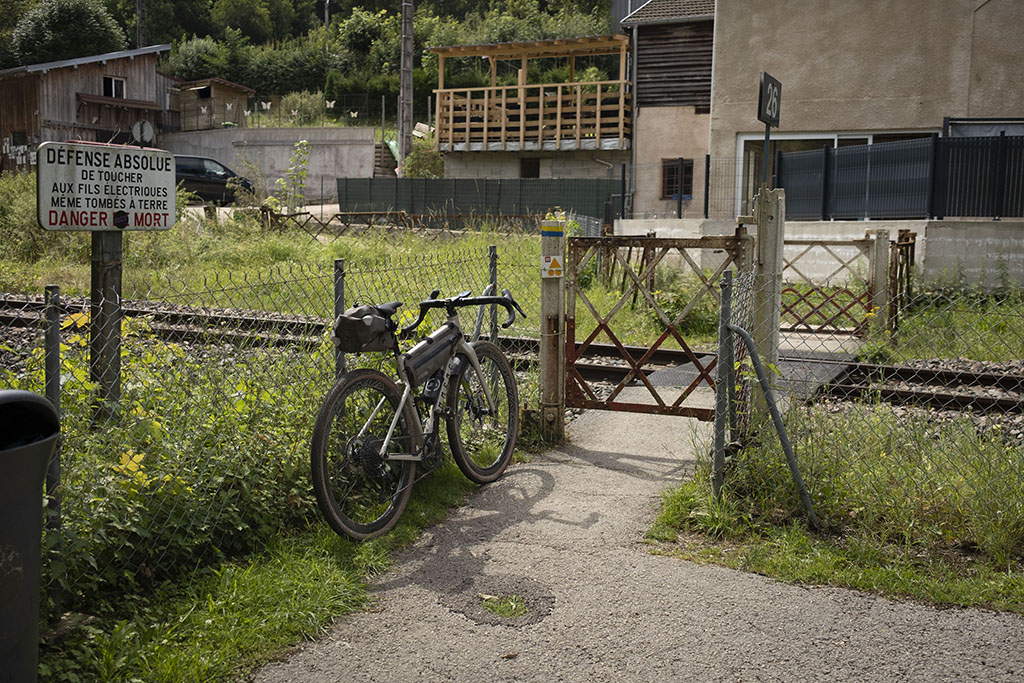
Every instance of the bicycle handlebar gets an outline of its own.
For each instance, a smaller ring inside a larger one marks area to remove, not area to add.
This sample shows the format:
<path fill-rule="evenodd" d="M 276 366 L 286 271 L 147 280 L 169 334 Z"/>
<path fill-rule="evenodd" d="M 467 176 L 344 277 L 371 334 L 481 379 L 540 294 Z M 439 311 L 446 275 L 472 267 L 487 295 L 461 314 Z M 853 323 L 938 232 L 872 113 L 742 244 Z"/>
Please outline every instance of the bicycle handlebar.
<path fill-rule="evenodd" d="M 454 297 L 443 299 L 436 298 L 439 293 L 436 289 L 431 292 L 431 297 L 419 303 L 419 314 L 417 320 L 400 330 L 399 336 L 405 337 L 412 333 L 424 320 L 428 311 L 437 308 L 445 308 L 449 315 L 454 315 L 456 309 L 469 306 L 496 305 L 502 306 L 509 314 L 507 320 L 501 324 L 501 328 L 507 328 L 514 322 L 516 313 L 525 319 L 525 314 L 519 305 L 512 297 L 508 289 L 502 289 L 502 296 L 485 296 L 471 297 L 469 291 L 462 292 Z"/>

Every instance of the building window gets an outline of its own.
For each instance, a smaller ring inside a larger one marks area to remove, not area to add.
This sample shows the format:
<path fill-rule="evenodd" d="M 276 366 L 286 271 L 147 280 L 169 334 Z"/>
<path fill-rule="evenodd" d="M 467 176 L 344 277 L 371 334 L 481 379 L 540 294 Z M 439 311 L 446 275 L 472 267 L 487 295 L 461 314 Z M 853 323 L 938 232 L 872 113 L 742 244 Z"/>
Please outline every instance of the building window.
<path fill-rule="evenodd" d="M 520 158 L 520 178 L 540 178 L 540 158 Z"/>
<path fill-rule="evenodd" d="M 693 159 L 682 159 L 682 175 L 680 179 L 680 159 L 662 159 L 662 199 L 668 199 L 677 200 L 681 190 L 683 200 L 692 198 L 693 186 Z"/>
<path fill-rule="evenodd" d="M 125 97 L 125 79 L 116 77 L 104 76 L 103 79 L 103 96 L 124 99 Z"/>
<path fill-rule="evenodd" d="M 26 146 L 28 143 L 28 136 L 26 132 L 14 131 L 11 135 L 11 145 L 15 147 Z"/>

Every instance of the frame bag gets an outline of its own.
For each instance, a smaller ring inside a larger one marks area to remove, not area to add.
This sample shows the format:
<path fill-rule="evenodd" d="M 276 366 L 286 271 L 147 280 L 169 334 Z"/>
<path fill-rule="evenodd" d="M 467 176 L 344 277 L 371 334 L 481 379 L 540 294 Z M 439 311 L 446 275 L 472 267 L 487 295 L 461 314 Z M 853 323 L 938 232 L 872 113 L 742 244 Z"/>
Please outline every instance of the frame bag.
<path fill-rule="evenodd" d="M 396 340 L 394 333 L 395 325 L 389 317 L 383 315 L 374 305 L 360 305 L 348 309 L 336 319 L 331 340 L 340 351 L 351 353 L 390 351 L 396 346 Z"/>

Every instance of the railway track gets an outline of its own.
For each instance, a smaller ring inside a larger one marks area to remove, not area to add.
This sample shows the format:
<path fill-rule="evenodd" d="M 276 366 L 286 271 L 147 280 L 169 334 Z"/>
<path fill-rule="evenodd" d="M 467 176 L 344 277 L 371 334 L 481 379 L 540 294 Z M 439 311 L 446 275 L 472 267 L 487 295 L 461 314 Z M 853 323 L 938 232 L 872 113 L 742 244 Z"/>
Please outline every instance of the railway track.
<path fill-rule="evenodd" d="M 875 365 L 841 360 L 816 359 L 810 362 L 838 365 L 833 378 L 819 386 L 814 395 L 849 400 L 875 400 L 902 405 L 915 405 L 946 410 L 1015 414 L 1024 413 L 1024 376 L 997 372 L 978 372 L 955 369 Z M 145 318 L 152 333 L 165 340 L 238 345 L 242 347 L 297 346 L 311 348 L 323 342 L 330 321 L 320 317 L 277 314 L 249 310 L 159 305 L 132 301 L 122 309 L 126 317 Z M 574 365 L 586 381 L 618 384 L 630 370 L 622 359 L 618 348 L 610 344 L 591 344 Z M 0 327 L 39 328 L 45 323 L 45 303 L 41 297 L 19 297 L 0 294 Z M 501 337 L 500 343 L 519 368 L 527 368 L 536 362 L 538 342 L 533 338 Z M 690 357 L 681 351 L 659 348 L 641 370 L 647 375 L 664 368 L 683 368 L 691 363 Z M 89 301 L 82 297 L 61 297 L 61 315 L 89 311 Z M 634 359 L 639 359 L 648 349 L 628 345 L 626 349 Z M 713 360 L 713 354 L 695 354 L 705 367 Z"/>
<path fill-rule="evenodd" d="M 823 386 L 818 393 L 842 399 L 878 400 L 890 403 L 919 405 L 937 409 L 1020 414 L 1024 411 L 1024 377 L 996 372 L 967 372 L 962 370 L 887 366 L 849 362 L 846 368 L 837 378 Z"/>
<path fill-rule="evenodd" d="M 330 322 L 321 318 L 310 316 L 299 316 L 251 311 L 161 305 L 133 302 L 122 307 L 124 317 L 146 319 L 153 334 L 168 341 L 181 341 L 234 344 L 241 346 L 314 346 L 321 343 Z M 0 327 L 41 327 L 45 322 L 46 303 L 37 297 L 14 297 L 7 295 L 0 298 Z M 61 315 L 89 311 L 89 301 L 81 297 L 60 297 Z"/>

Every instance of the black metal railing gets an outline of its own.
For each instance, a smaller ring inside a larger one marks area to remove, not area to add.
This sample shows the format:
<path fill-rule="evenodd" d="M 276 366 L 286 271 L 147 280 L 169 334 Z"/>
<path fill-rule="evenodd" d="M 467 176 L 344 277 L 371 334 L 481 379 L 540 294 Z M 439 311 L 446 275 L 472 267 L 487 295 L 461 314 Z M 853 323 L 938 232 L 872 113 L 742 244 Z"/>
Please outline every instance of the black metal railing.
<path fill-rule="evenodd" d="M 935 135 L 929 138 L 840 148 L 824 147 L 820 150 L 779 154 L 776 161 L 776 183 L 787 190 L 787 218 L 796 220 L 875 219 L 1024 216 L 1024 136 L 1005 136 L 962 138 L 942 138 Z"/>

